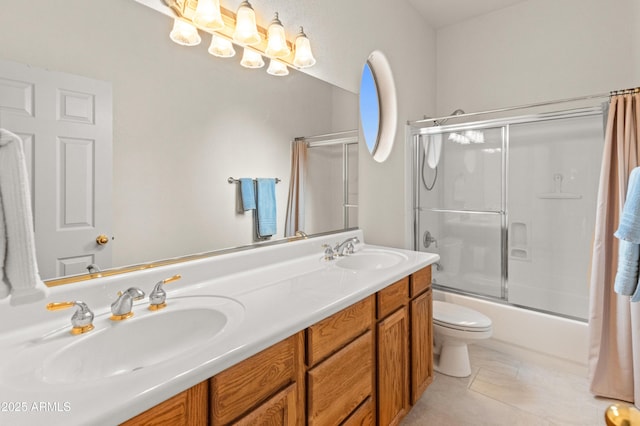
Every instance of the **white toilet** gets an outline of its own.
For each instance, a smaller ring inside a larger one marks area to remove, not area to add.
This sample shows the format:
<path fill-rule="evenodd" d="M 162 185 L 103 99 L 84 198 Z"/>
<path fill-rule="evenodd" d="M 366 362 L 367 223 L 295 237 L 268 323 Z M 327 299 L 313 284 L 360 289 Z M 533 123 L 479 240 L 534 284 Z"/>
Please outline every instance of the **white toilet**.
<path fill-rule="evenodd" d="M 467 345 L 475 341 L 489 338 L 492 334 L 492 322 L 490 318 L 472 309 L 446 302 L 434 300 L 433 305 L 434 356 L 434 366 L 435 370 L 447 375 L 457 377 L 466 377 L 470 375 L 471 371 Z"/>

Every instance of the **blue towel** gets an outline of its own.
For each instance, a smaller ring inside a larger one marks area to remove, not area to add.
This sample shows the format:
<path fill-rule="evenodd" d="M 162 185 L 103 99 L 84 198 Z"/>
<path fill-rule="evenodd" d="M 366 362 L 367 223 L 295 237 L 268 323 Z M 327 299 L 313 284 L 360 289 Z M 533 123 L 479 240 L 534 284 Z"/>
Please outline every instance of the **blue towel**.
<path fill-rule="evenodd" d="M 272 178 L 258 178 L 257 182 L 257 231 L 258 237 L 262 238 L 271 236 L 275 234 L 277 229 L 276 216 L 275 180 Z"/>
<path fill-rule="evenodd" d="M 240 186 L 242 199 L 243 211 L 251 210 L 256 208 L 255 196 L 254 183 L 252 178 L 240 178 Z"/>
<path fill-rule="evenodd" d="M 637 291 L 639 271 L 640 249 L 640 245 L 623 240 L 619 241 L 618 265 L 614 285 L 614 291 L 620 295 L 629 296 L 633 295 L 640 298 L 640 294 L 634 295 Z"/>
<path fill-rule="evenodd" d="M 623 209 L 618 230 L 613 234 L 619 239 L 635 243 L 640 245 L 640 167 L 636 167 L 632 171 L 629 177 L 626 199 Z"/>

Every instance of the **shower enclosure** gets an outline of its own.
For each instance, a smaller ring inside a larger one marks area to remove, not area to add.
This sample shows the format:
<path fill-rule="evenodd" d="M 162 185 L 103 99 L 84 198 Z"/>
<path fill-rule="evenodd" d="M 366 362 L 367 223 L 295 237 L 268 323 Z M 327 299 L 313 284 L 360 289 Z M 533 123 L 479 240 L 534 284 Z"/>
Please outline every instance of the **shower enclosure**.
<path fill-rule="evenodd" d="M 414 158 L 414 246 L 416 250 L 438 253 L 442 257 L 432 270 L 435 288 L 487 298 L 575 319 L 586 319 L 588 308 L 588 275 L 592 235 L 595 222 L 596 197 L 603 143 L 603 108 L 595 107 L 505 119 L 428 127 L 409 126 Z"/>
<path fill-rule="evenodd" d="M 301 138 L 296 138 L 307 142 L 307 167 L 305 187 L 305 232 L 311 234 L 357 227 L 358 223 L 358 131 L 349 131 L 335 134 Z"/>

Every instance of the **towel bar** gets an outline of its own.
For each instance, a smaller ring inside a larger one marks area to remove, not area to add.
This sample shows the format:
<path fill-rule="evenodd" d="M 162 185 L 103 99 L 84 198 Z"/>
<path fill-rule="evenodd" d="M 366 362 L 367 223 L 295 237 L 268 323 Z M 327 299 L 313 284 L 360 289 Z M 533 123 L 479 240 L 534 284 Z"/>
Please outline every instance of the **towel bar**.
<path fill-rule="evenodd" d="M 241 181 L 238 179 L 232 178 L 234 177 L 229 177 L 227 180 L 229 184 L 238 183 Z M 277 183 L 281 182 L 281 179 L 279 178 L 275 178 L 275 182 Z M 254 181 L 257 179 L 253 179 Z"/>

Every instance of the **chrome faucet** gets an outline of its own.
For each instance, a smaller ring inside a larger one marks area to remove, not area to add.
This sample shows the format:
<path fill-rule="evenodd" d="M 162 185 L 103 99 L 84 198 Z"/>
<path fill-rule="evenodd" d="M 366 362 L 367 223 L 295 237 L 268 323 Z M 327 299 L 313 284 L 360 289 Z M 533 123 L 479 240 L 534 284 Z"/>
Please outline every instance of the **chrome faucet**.
<path fill-rule="evenodd" d="M 359 239 L 355 236 L 351 237 L 340 243 L 338 243 L 334 249 L 336 256 L 344 256 L 346 250 L 346 254 L 352 254 L 354 250 L 354 244 L 360 243 Z"/>
<path fill-rule="evenodd" d="M 157 283 L 152 291 L 149 295 L 149 299 L 150 303 L 149 310 L 155 311 L 166 307 L 166 293 L 164 289 L 163 290 L 163 285 L 180 279 L 181 275 L 177 274 L 169 278 L 162 280 Z"/>
<path fill-rule="evenodd" d="M 143 291 L 137 288 L 132 287 L 123 292 L 118 292 L 118 299 L 111 304 L 111 308 L 112 316 L 109 318 L 116 321 L 124 320 L 133 316 L 132 307 L 134 301 L 142 299 L 145 295 Z"/>
<path fill-rule="evenodd" d="M 72 328 L 70 333 L 76 335 L 85 333 L 92 330 L 94 327 L 92 323 L 94 318 L 94 314 L 89 308 L 86 303 L 79 301 L 74 301 L 70 302 L 53 302 L 46 305 L 46 309 L 52 311 L 66 309 L 77 305 L 78 308 L 71 318 Z"/>

